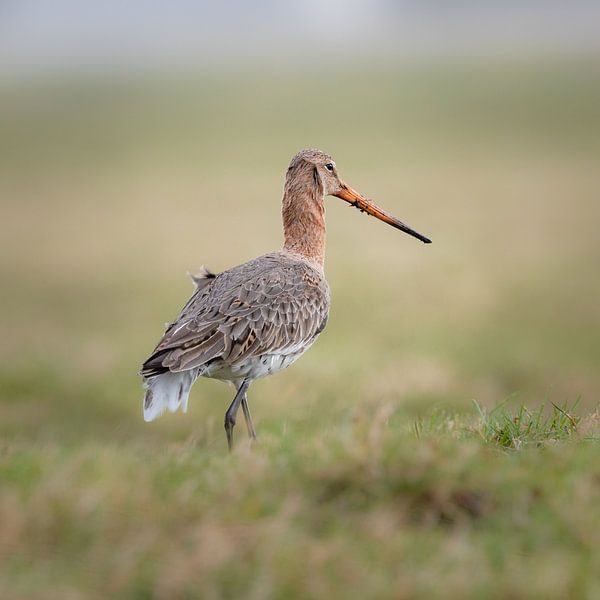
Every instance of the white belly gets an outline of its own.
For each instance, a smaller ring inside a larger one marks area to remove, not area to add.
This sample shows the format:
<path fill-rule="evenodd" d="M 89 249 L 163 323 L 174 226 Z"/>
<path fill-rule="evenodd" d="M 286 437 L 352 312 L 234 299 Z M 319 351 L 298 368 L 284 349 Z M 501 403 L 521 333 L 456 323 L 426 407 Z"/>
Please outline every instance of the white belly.
<path fill-rule="evenodd" d="M 252 380 L 260 378 L 277 372 L 289 366 L 299 358 L 310 346 L 307 346 L 301 349 L 283 354 L 266 354 L 256 357 L 252 357 L 237 363 L 229 364 L 222 360 L 218 360 L 210 364 L 207 368 L 201 375 L 207 377 L 225 381 L 234 381 L 248 378 Z"/>

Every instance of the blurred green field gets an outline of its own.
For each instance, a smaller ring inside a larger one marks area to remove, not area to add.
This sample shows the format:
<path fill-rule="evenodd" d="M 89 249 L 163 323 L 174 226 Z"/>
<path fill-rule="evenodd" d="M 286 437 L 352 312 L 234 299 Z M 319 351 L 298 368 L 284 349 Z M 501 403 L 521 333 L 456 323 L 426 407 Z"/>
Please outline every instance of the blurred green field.
<path fill-rule="evenodd" d="M 1 307 L 4 317 L 0 370 L 0 598 L 50 598 L 597 597 L 600 593 L 600 471 L 597 409 L 600 399 L 600 201 L 600 71 L 595 63 L 382 68 L 356 71 L 184 76 L 158 80 L 52 83 L 0 89 Z M 196 383 L 187 415 L 169 415 L 152 424 L 142 423 L 139 366 L 193 289 L 185 274 L 205 264 L 216 272 L 281 246 L 280 203 L 284 172 L 292 154 L 309 145 L 331 152 L 347 182 L 434 241 L 427 247 L 329 197 L 326 271 L 334 299 L 328 328 L 311 351 L 289 370 L 253 385 L 249 399 L 261 443 L 249 453 L 241 425 L 236 453 L 227 456 L 222 420 L 232 389 L 207 379 Z M 488 409 L 509 398 L 508 406 L 574 403 L 582 424 L 569 438 L 506 452 L 484 436 L 473 399 Z"/>

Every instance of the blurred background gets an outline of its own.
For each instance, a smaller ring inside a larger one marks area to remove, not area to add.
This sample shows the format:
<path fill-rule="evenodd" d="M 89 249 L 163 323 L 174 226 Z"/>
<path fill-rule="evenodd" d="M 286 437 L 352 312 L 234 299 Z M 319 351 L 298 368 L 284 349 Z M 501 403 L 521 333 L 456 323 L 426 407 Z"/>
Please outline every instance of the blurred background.
<path fill-rule="evenodd" d="M 472 398 L 488 406 L 513 396 L 529 404 L 580 400 L 583 412 L 597 406 L 600 392 L 599 168 L 600 130 L 600 7 L 597 2 L 324 0 L 301 2 L 101 2 L 6 0 L 0 6 L 0 188 L 2 218 L 1 293 L 0 433 L 4 439 L 77 445 L 93 439 L 156 445 L 194 435 L 198 443 L 222 447 L 222 415 L 231 390 L 207 379 L 194 387 L 188 417 L 168 416 L 149 426 L 142 423 L 139 366 L 193 290 L 185 274 L 205 264 L 217 272 L 281 246 L 280 203 L 284 173 L 291 156 L 304 147 L 317 147 L 332 153 L 345 180 L 435 242 L 428 247 L 328 197 L 328 251 L 326 269 L 333 295 L 331 321 L 320 341 L 293 369 L 253 386 L 251 402 L 259 429 L 281 430 L 290 418 L 317 426 L 324 410 L 335 416 L 386 400 L 417 414 L 439 405 L 470 411 Z"/>

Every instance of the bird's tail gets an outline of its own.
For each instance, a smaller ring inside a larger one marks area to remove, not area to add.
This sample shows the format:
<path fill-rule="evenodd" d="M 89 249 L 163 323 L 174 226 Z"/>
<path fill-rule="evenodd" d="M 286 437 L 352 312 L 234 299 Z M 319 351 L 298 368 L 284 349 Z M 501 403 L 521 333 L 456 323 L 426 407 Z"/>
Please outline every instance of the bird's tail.
<path fill-rule="evenodd" d="M 144 420 L 147 422 L 152 421 L 158 417 L 167 409 L 171 412 L 175 412 L 181 407 L 183 412 L 187 412 L 188 400 L 189 394 L 191 387 L 198 375 L 198 370 L 190 370 L 192 371 L 174 372 L 168 371 L 154 376 L 145 378 L 144 383 L 144 387 L 146 390 L 143 407 Z"/>

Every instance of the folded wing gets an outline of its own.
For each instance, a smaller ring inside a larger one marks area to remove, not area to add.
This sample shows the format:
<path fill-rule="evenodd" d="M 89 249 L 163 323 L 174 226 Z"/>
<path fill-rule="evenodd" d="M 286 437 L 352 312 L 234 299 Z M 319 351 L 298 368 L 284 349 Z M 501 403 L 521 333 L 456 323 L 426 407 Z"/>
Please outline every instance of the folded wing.
<path fill-rule="evenodd" d="M 149 378 L 167 371 L 178 372 L 203 368 L 215 360 L 222 360 L 229 364 L 240 363 L 248 358 L 265 354 L 293 352 L 310 344 L 325 326 L 329 307 L 329 290 L 321 273 L 303 261 L 296 261 L 278 253 L 263 256 L 215 276 L 196 279 L 197 289 L 175 322 L 169 326 L 164 336 L 142 368 L 142 376 Z"/>

